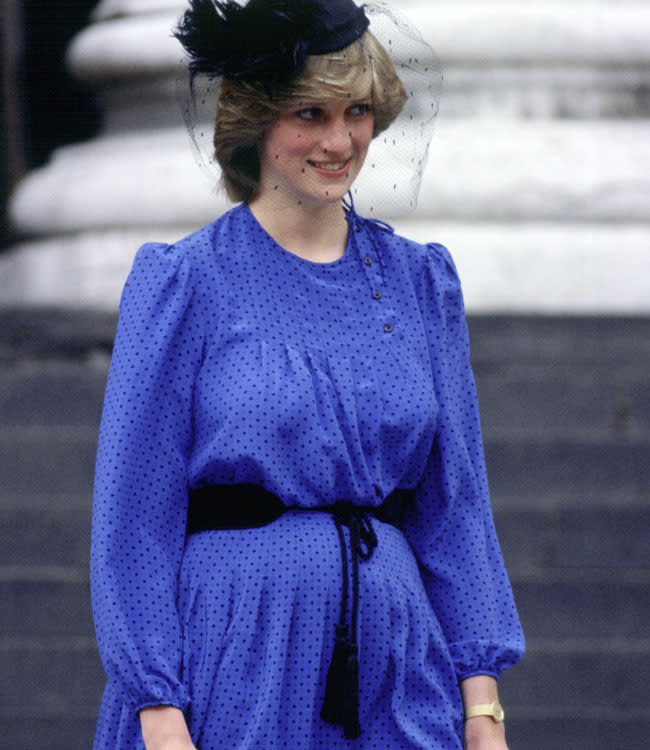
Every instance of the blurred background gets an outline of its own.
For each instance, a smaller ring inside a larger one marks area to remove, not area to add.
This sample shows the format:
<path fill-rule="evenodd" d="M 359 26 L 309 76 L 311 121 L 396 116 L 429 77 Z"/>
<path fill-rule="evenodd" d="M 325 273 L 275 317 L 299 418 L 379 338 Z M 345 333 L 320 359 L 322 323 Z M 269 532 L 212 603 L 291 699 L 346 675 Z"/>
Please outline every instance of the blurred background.
<path fill-rule="evenodd" d="M 650 3 L 606 0 L 393 1 L 437 49 L 445 72 L 445 88 L 418 207 L 412 215 L 389 217 L 398 230 L 416 239 L 441 241 L 453 251 L 464 285 L 496 520 L 528 640 L 528 654 L 502 681 L 511 748 L 581 750 L 650 747 L 647 692 L 650 678 L 650 128 Z M 91 625 L 87 567 L 94 450 L 121 288 L 138 245 L 147 240 L 173 241 L 219 215 L 229 205 L 214 186 L 218 176 L 196 165 L 177 102 L 180 50 L 169 34 L 184 0 L 4 0 L 2 7 L 2 221 L 0 233 L 0 719 L 6 747 L 47 750 L 90 747 L 103 676 Z"/>

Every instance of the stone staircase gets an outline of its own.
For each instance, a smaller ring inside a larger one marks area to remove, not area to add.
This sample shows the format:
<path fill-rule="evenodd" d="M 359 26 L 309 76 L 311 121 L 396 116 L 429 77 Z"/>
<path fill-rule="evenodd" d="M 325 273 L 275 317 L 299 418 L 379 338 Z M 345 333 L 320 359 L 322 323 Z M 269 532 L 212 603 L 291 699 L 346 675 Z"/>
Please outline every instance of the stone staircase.
<path fill-rule="evenodd" d="M 647 687 L 650 682 L 650 390 L 650 318 L 589 318 L 474 316 L 470 324 L 496 519 L 530 648 L 523 662 L 502 677 L 502 698 L 508 710 L 509 739 L 512 750 L 637 750 L 650 746 Z M 109 313 L 23 311 L 0 311 L 0 609 L 3 626 L 0 638 L 0 723 L 4 728 L 3 746 L 28 750 L 89 749 L 103 679 L 90 617 L 87 574 L 91 487 L 96 436 L 115 318 Z"/>
<path fill-rule="evenodd" d="M 2 626 L 0 640 L 0 724 L 3 728 L 2 746 L 29 750 L 84 750 L 91 747 L 94 720 L 103 683 L 103 671 L 97 653 L 90 611 L 88 572 L 91 490 L 95 445 L 114 323 L 114 317 L 90 314 L 62 315 L 24 311 L 15 313 L 4 311 L 0 314 L 0 607 Z"/>
<path fill-rule="evenodd" d="M 649 319 L 583 318 L 479 318 L 472 319 L 473 359 L 478 382 L 496 520 L 528 640 L 528 654 L 519 666 L 503 676 L 502 697 L 510 710 L 509 739 L 512 748 L 580 750 L 622 750 L 650 746 L 650 722 L 646 703 L 650 676 L 650 420 L 650 323 Z"/>

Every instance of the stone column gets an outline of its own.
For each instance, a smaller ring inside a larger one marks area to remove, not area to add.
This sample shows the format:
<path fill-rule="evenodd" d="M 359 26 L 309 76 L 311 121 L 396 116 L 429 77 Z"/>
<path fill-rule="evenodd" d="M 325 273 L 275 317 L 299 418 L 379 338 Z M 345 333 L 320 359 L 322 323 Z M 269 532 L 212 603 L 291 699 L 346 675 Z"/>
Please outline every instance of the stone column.
<path fill-rule="evenodd" d="M 390 217 L 398 230 L 417 239 L 441 241 L 451 249 L 463 277 L 468 308 L 476 312 L 544 312 L 650 313 L 650 282 L 646 269 L 650 235 L 650 144 L 648 121 L 650 114 L 650 8 L 644 2 L 494 2 L 394 0 L 438 49 L 446 75 L 446 87 L 417 211 L 409 217 Z M 30 238 L 0 262 L 0 302 L 114 308 L 137 246 L 148 239 L 171 241 L 219 215 L 229 204 L 215 189 L 217 177 L 196 166 L 175 94 L 182 50 L 169 33 L 184 6 L 183 0 L 102 0 L 89 27 L 74 40 L 69 52 L 70 70 L 96 88 L 104 108 L 104 129 L 93 141 L 57 149 L 48 165 L 25 178 L 12 199 L 11 212 L 15 225 Z"/>

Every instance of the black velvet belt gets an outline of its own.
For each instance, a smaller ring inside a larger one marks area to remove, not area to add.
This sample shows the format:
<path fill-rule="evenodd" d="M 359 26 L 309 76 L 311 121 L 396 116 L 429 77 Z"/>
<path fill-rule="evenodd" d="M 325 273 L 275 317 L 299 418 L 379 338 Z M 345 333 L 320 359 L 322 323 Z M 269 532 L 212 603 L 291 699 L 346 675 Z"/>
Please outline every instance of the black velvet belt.
<path fill-rule="evenodd" d="M 286 506 L 278 496 L 255 484 L 236 484 L 232 485 L 213 485 L 190 491 L 187 525 L 187 535 L 208 530 L 240 529 L 262 527 L 276 520 L 287 510 L 330 512 L 335 523 L 340 544 L 343 580 L 340 618 L 336 628 L 334 655 L 328 671 L 325 698 L 320 717 L 329 723 L 342 724 L 346 738 L 357 738 L 361 733 L 358 712 L 358 645 L 356 640 L 358 613 L 359 583 L 359 560 L 369 560 L 378 542 L 370 517 L 400 528 L 407 505 L 413 501 L 413 490 L 395 490 L 377 507 L 356 505 L 345 500 L 331 505 L 312 508 Z M 347 526 L 349 531 L 352 567 L 352 606 L 349 626 L 347 607 L 349 588 L 348 555 L 343 526 Z"/>

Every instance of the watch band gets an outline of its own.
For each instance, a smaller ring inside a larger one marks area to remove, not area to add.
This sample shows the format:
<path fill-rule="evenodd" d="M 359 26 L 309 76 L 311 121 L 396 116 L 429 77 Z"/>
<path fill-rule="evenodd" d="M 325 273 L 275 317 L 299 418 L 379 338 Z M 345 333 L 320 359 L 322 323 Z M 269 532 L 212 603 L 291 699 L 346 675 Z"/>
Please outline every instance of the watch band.
<path fill-rule="evenodd" d="M 505 717 L 505 713 L 501 705 L 497 700 L 491 703 L 481 704 L 477 704 L 466 709 L 465 714 L 465 720 L 480 716 L 488 716 L 498 723 L 504 722 Z"/>

